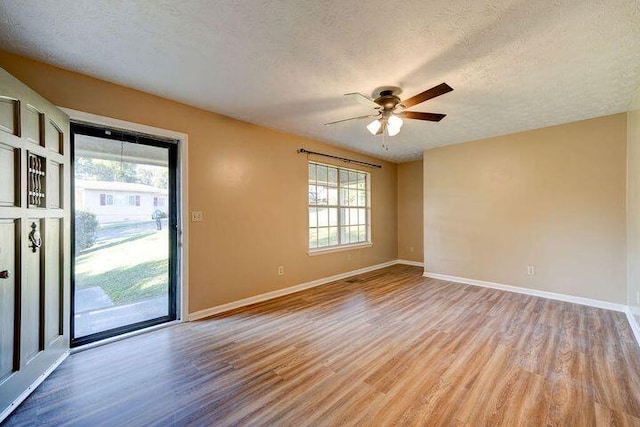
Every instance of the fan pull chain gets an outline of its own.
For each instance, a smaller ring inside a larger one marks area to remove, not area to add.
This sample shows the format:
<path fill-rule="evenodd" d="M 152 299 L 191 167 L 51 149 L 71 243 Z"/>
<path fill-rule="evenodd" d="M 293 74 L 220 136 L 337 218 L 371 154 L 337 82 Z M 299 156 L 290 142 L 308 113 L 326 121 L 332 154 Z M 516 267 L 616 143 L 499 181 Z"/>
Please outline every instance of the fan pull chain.
<path fill-rule="evenodd" d="M 382 136 L 383 134 L 382 141 L 382 148 L 388 151 L 389 149 L 386 143 L 386 133 L 387 135 L 386 129 L 383 129 Z"/>

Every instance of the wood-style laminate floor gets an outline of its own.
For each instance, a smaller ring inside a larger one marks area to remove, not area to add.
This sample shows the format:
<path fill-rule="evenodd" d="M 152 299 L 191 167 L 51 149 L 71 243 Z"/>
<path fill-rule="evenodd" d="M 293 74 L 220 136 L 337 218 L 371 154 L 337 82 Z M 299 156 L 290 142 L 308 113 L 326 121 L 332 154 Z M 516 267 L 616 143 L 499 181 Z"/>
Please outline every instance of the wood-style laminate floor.
<path fill-rule="evenodd" d="M 235 425 L 340 426 L 344 425 L 545 426 L 640 425 L 640 352 L 624 315 L 620 313 L 512 293 L 423 278 L 419 267 L 396 266 L 358 276 L 356 281 L 344 280 L 232 312 L 208 320 L 178 325 L 72 355 L 8 418 L 7 425 L 87 425 L 92 426 L 177 425 L 230 426 Z"/>

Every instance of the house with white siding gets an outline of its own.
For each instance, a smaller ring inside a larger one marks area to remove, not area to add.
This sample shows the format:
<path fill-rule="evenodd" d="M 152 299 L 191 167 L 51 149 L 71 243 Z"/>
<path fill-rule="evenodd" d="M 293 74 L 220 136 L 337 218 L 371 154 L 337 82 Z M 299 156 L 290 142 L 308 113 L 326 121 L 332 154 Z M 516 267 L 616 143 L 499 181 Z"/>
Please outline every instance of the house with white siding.
<path fill-rule="evenodd" d="M 144 184 L 108 181 L 75 180 L 75 209 L 88 211 L 95 214 L 100 224 L 128 221 L 137 221 L 152 220 L 152 215 L 155 210 L 159 210 L 166 214 L 168 207 L 168 190 Z"/>

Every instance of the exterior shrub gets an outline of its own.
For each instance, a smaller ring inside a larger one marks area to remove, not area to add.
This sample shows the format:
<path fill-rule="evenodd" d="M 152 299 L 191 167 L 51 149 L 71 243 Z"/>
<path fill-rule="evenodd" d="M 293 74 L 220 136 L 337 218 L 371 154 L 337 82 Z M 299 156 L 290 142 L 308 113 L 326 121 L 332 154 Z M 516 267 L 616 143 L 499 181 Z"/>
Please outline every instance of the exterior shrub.
<path fill-rule="evenodd" d="M 95 214 L 87 211 L 75 211 L 75 249 L 77 253 L 92 246 L 95 242 L 98 223 Z"/>

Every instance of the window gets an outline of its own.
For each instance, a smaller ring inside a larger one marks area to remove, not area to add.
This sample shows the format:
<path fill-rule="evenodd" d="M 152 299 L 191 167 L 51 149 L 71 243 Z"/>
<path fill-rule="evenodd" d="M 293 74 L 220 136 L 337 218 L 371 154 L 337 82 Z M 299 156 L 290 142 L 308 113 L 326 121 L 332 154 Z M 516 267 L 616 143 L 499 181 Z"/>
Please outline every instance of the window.
<path fill-rule="evenodd" d="M 154 197 L 153 199 L 154 207 L 164 207 L 165 205 L 165 200 L 167 200 L 163 197 Z"/>
<path fill-rule="evenodd" d="M 309 162 L 309 247 L 311 251 L 328 248 L 368 243 L 370 242 L 370 177 L 369 173 L 312 162 Z"/>
<path fill-rule="evenodd" d="M 130 195 L 129 198 L 129 205 L 134 206 L 140 206 L 140 196 L 138 195 Z"/>
<path fill-rule="evenodd" d="M 113 205 L 113 196 L 102 193 L 100 195 L 100 205 L 102 206 L 109 205 Z"/>

